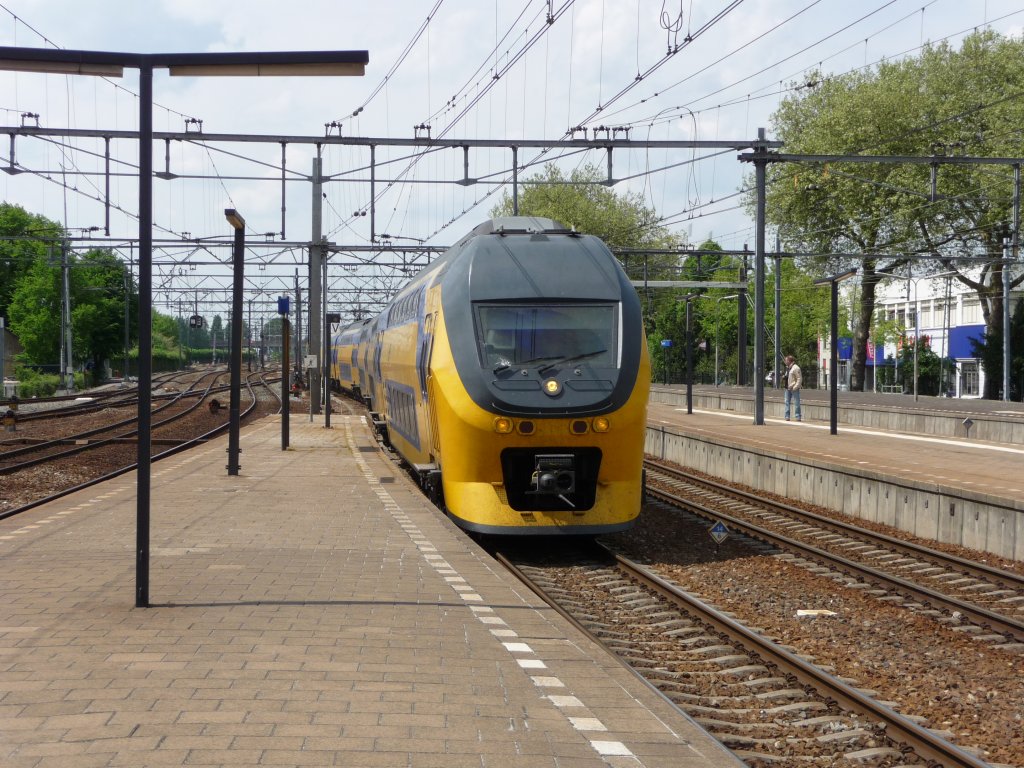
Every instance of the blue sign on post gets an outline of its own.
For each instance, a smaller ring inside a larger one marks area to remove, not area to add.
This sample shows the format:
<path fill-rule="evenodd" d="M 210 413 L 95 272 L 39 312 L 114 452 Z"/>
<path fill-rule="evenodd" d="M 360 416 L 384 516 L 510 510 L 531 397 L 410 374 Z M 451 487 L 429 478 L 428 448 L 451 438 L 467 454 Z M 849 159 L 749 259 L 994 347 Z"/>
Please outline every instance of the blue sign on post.
<path fill-rule="evenodd" d="M 277 312 L 281 315 L 288 315 L 290 310 L 289 305 L 289 301 L 290 301 L 288 296 L 278 296 L 278 307 Z"/>
<path fill-rule="evenodd" d="M 674 344 L 673 343 L 671 339 L 665 339 L 661 340 L 661 346 L 666 348 L 670 347 Z"/>

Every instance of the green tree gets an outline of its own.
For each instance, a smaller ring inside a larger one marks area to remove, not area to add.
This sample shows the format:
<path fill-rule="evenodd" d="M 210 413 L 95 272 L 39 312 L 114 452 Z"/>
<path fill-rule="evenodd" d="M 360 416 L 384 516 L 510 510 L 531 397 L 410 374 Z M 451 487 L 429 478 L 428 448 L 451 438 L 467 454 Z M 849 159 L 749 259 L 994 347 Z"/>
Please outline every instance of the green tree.
<path fill-rule="evenodd" d="M 931 170 L 927 165 L 838 163 L 825 164 L 769 164 L 768 215 L 788 248 L 823 255 L 806 260 L 805 266 L 820 275 L 854 266 L 860 267 L 861 295 L 854 331 L 854 354 L 851 388 L 863 390 L 867 341 L 878 282 L 891 273 L 906 273 L 912 264 L 905 254 L 931 255 L 932 264 L 913 264 L 914 275 L 951 270 L 980 296 L 989 335 L 1001 315 L 1002 265 L 999 259 L 1012 203 L 1012 175 L 986 165 L 944 165 L 937 171 L 935 197 L 931 195 Z M 1005 95 L 1024 92 L 1024 42 L 987 31 L 968 36 L 958 51 L 945 44 L 926 47 L 919 57 L 881 64 L 872 71 L 825 78 L 812 74 L 796 95 L 783 101 L 773 118 L 774 131 L 789 153 L 923 155 L 953 152 L 977 156 L 1020 156 L 1019 126 L 1024 118 L 1024 103 Z M 991 257 L 978 274 L 966 271 L 977 264 L 960 260 L 979 255 Z M 852 259 L 832 254 L 852 253 Z"/>
<path fill-rule="evenodd" d="M 917 359 L 917 393 L 921 395 L 936 396 L 940 395 L 940 373 L 943 366 L 940 358 L 931 348 L 929 340 L 925 336 L 913 342 L 903 335 L 903 342 L 898 352 L 898 365 L 902 372 L 901 379 L 904 383 L 904 391 L 908 393 L 914 392 L 915 352 Z M 952 370 L 951 361 L 947 360 L 946 365 L 947 370 Z"/>
<path fill-rule="evenodd" d="M 41 216 L 29 213 L 19 206 L 0 202 L 0 316 L 8 317 L 8 307 L 19 279 L 30 271 L 36 260 L 44 257 L 63 236 L 63 231 L 60 225 Z"/>
<path fill-rule="evenodd" d="M 1010 333 L 1011 362 L 1010 366 L 1010 399 L 1020 401 L 1024 395 L 1024 299 L 1018 299 L 1011 318 Z M 1003 328 L 1001 323 L 994 329 L 986 332 L 982 340 L 971 339 L 972 353 L 982 361 L 986 374 L 986 379 L 994 379 L 997 390 L 1001 392 L 1003 380 L 1004 361 L 1003 338 Z"/>
<path fill-rule="evenodd" d="M 227 352 L 226 335 L 224 329 L 224 324 L 220 315 L 215 315 L 210 325 L 210 334 L 212 346 L 217 352 L 214 358 L 222 361 L 227 359 Z"/>
<path fill-rule="evenodd" d="M 72 305 L 73 352 L 77 361 L 92 361 L 98 373 L 104 361 L 122 356 L 124 346 L 125 302 L 128 301 L 129 343 L 137 336 L 137 293 L 131 284 L 126 294 L 124 262 L 107 249 L 94 249 L 74 258 L 70 274 Z"/>
<path fill-rule="evenodd" d="M 168 352 L 177 352 L 179 348 L 179 327 L 177 318 L 154 310 L 152 314 L 152 326 L 153 330 L 152 341 L 153 348 Z"/>
<path fill-rule="evenodd" d="M 830 334 L 831 296 L 828 288 L 814 285 L 813 277 L 806 271 L 799 268 L 793 259 L 781 259 L 781 355 L 793 354 L 801 367 L 806 381 L 817 356 L 819 338 Z M 841 337 L 849 335 L 849 324 L 848 303 L 841 299 L 839 309 L 839 329 Z M 770 316 L 765 321 L 774 334 L 775 290 L 765 290 Z M 768 284 L 775 282 L 773 277 Z"/>
<path fill-rule="evenodd" d="M 8 306 L 8 312 L 12 331 L 18 338 L 23 348 L 22 361 L 36 365 L 59 365 L 61 342 L 61 276 L 59 267 L 50 266 L 44 258 L 37 258 L 18 278 Z"/>
<path fill-rule="evenodd" d="M 551 218 L 584 233 L 597 236 L 612 249 L 629 249 L 634 252 L 619 256 L 624 268 L 632 279 L 641 279 L 646 268 L 649 279 L 670 276 L 680 262 L 680 256 L 672 254 L 644 255 L 642 249 L 678 249 L 682 244 L 680 238 L 660 225 L 657 213 L 646 205 L 642 196 L 634 193 L 619 194 L 605 185 L 605 175 L 596 165 L 587 164 L 573 171 L 567 178 L 555 164 L 547 164 L 541 172 L 523 182 L 519 198 L 519 215 Z M 506 192 L 502 200 L 491 212 L 492 217 L 511 216 L 513 209 L 512 197 Z"/>
<path fill-rule="evenodd" d="M 137 300 L 134 290 L 125 293 L 123 263 L 111 252 L 104 250 L 92 250 L 82 254 L 67 254 L 71 310 L 72 348 L 75 363 L 94 362 L 98 373 L 103 362 L 123 349 L 125 302 L 129 305 L 131 330 L 135 324 Z M 59 365 L 62 334 L 63 291 L 60 260 L 52 256 L 37 257 L 17 281 L 12 294 L 9 309 L 12 330 L 22 342 L 24 362 L 36 365 Z"/>
<path fill-rule="evenodd" d="M 678 239 L 659 224 L 656 212 L 645 206 L 642 196 L 634 193 L 618 194 L 603 184 L 605 177 L 596 166 L 589 164 L 573 171 L 568 178 L 555 164 L 547 164 L 541 172 L 523 182 L 519 198 L 519 215 L 551 218 L 584 233 L 598 236 L 610 247 L 653 247 L 664 248 L 678 245 Z M 512 216 L 513 206 L 511 196 L 506 192 L 502 200 L 491 212 L 493 217 Z"/>
<path fill-rule="evenodd" d="M 633 280 L 677 278 L 685 265 L 680 254 L 656 252 L 670 249 L 679 250 L 683 242 L 660 224 L 656 211 L 646 206 L 642 196 L 634 193 L 618 194 L 604 184 L 606 178 L 602 170 L 590 163 L 576 169 L 568 177 L 554 164 L 547 164 L 540 173 L 523 182 L 519 198 L 519 215 L 550 218 L 584 233 L 597 236 L 612 249 L 628 249 L 627 253 L 620 253 L 619 258 L 627 274 Z M 655 371 L 662 372 L 664 363 L 660 340 L 654 340 L 659 322 L 673 324 L 668 318 L 674 316 L 674 292 L 658 290 L 646 297 L 645 324 L 649 339 Z M 514 210 L 511 196 L 506 192 L 503 199 L 491 212 L 492 217 L 511 216 Z"/>

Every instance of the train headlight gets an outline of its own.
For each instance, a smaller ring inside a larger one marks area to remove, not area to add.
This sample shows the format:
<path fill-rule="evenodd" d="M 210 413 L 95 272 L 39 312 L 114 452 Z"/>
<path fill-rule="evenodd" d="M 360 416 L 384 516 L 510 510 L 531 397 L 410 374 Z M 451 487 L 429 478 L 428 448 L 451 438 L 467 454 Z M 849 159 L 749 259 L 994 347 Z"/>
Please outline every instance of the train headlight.
<path fill-rule="evenodd" d="M 595 432 L 603 433 L 609 431 L 610 427 L 610 421 L 605 417 L 596 417 L 592 423 L 592 427 Z"/>
<path fill-rule="evenodd" d="M 494 431 L 500 434 L 508 434 L 512 432 L 514 427 L 512 419 L 505 417 L 496 417 L 493 422 Z"/>
<path fill-rule="evenodd" d="M 530 435 L 534 433 L 535 429 L 535 424 L 531 421 L 525 420 L 518 423 L 517 428 L 518 432 L 523 435 Z"/>
<path fill-rule="evenodd" d="M 570 431 L 574 434 L 580 435 L 587 433 L 589 427 L 586 421 L 582 420 L 575 420 L 570 423 Z"/>
<path fill-rule="evenodd" d="M 562 390 L 562 385 L 556 379 L 552 378 L 543 382 L 543 389 L 546 394 L 553 397 L 558 395 Z"/>

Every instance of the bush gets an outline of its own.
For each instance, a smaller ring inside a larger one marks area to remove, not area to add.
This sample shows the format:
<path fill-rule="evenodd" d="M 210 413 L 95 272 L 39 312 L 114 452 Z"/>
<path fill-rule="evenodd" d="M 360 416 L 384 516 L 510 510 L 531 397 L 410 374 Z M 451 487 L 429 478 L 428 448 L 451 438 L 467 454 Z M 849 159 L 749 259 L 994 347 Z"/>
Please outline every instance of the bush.
<path fill-rule="evenodd" d="M 18 367 L 15 372 L 15 377 L 18 381 L 18 399 L 26 399 L 51 396 L 64 385 L 60 376 L 56 374 L 45 373 L 29 367 Z M 79 372 L 74 374 L 75 387 L 79 390 L 84 389 L 87 384 L 86 373 Z"/>
<path fill-rule="evenodd" d="M 59 375 L 42 373 L 33 369 L 21 367 L 16 369 L 15 376 L 19 383 L 18 390 L 18 396 L 21 400 L 37 397 L 45 397 L 53 395 L 60 385 Z"/>

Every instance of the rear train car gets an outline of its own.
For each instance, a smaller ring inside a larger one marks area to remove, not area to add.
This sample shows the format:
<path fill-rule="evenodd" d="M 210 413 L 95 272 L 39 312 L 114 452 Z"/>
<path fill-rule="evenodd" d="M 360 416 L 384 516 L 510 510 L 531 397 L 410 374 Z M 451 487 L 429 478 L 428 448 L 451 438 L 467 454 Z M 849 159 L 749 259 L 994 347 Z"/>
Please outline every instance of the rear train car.
<path fill-rule="evenodd" d="M 338 330 L 332 335 L 330 366 L 330 378 L 333 387 L 361 400 L 361 392 L 362 388 L 358 361 L 359 343 L 363 326 L 368 321 L 357 321 Z"/>
<path fill-rule="evenodd" d="M 510 217 L 484 222 L 406 285 L 379 316 L 361 327 L 355 356 L 360 385 L 379 434 L 411 467 L 426 491 L 463 529 L 486 534 L 596 534 L 624 530 L 634 523 L 642 504 L 642 460 L 650 368 L 638 296 L 610 250 L 596 237 L 578 234 L 547 218 Z"/>

